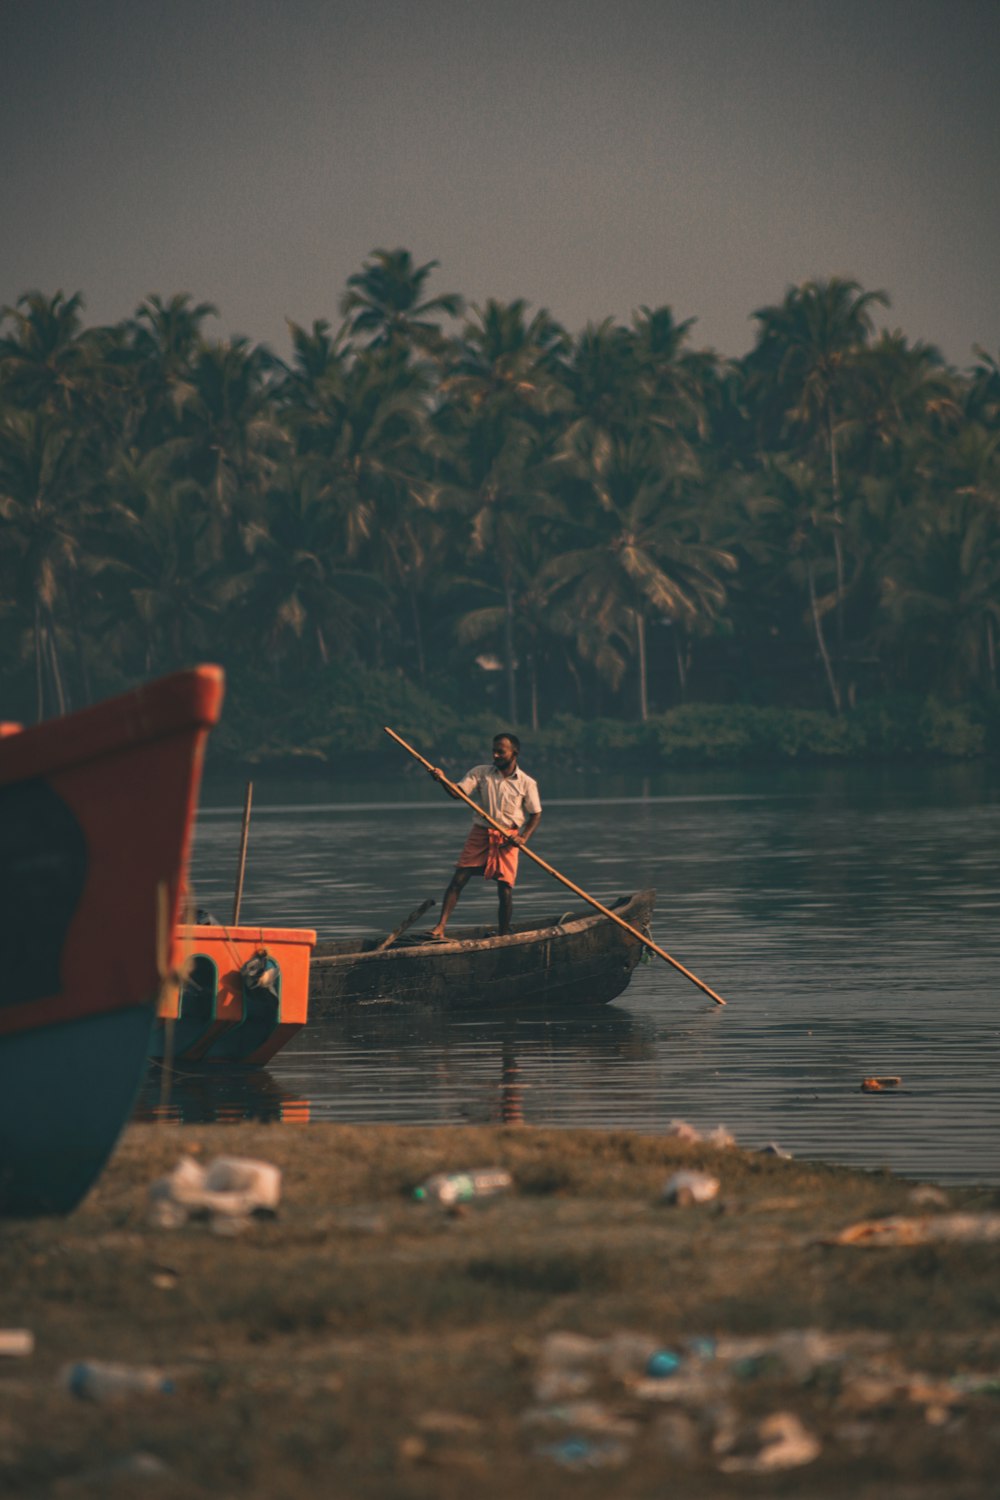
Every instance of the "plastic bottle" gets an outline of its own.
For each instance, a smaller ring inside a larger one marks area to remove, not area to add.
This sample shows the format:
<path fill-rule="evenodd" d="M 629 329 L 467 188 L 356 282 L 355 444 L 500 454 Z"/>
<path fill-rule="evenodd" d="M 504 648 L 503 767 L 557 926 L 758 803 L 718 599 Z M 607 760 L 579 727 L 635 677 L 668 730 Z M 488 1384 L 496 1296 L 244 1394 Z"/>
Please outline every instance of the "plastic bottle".
<path fill-rule="evenodd" d="M 66 1367 L 63 1373 L 63 1381 L 69 1391 L 79 1397 L 96 1401 L 118 1400 L 133 1395 L 173 1394 L 175 1388 L 173 1380 L 157 1369 L 103 1361 L 80 1361 Z"/>
<path fill-rule="evenodd" d="M 420 1201 L 435 1202 L 445 1206 L 490 1196 L 510 1189 L 512 1185 L 511 1175 L 506 1169 L 494 1167 L 467 1170 L 463 1172 L 434 1174 L 414 1190 L 414 1197 Z"/>

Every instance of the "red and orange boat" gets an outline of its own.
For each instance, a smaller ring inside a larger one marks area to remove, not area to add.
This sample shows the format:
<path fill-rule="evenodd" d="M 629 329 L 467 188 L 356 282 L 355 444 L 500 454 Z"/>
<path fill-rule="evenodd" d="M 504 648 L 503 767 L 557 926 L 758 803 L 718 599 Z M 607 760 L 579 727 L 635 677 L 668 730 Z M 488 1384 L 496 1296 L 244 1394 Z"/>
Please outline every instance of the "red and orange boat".
<path fill-rule="evenodd" d="M 8 939 L 0 995 L 0 1214 L 67 1213 L 79 1202 L 100 1172 L 132 1110 L 146 1065 L 159 994 L 169 964 L 208 730 L 219 720 L 224 676 L 218 667 L 202 666 L 165 678 L 86 710 L 27 729 L 6 724 L 0 743 L 0 895 Z"/>
<path fill-rule="evenodd" d="M 175 985 L 161 993 L 157 1024 L 150 1044 L 153 1059 L 190 1063 L 233 1063 L 251 1066 L 264 1065 L 307 1022 L 310 957 L 317 938 L 314 930 L 201 923 L 181 925 L 176 932 L 185 977 L 180 989 Z"/>

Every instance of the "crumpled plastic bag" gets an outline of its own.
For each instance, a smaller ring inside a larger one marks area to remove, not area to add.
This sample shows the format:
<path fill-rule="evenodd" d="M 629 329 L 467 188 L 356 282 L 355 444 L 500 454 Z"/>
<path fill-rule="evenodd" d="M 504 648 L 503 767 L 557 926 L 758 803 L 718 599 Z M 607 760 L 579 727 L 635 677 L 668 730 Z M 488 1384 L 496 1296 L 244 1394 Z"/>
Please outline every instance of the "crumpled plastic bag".
<path fill-rule="evenodd" d="M 661 1201 L 683 1207 L 710 1201 L 718 1195 L 720 1188 L 720 1183 L 718 1179 L 708 1174 L 695 1171 L 680 1171 L 673 1174 L 664 1185 L 661 1196 Z"/>
<path fill-rule="evenodd" d="M 217 1157 L 205 1167 L 189 1156 L 183 1156 L 171 1172 L 151 1184 L 148 1222 L 156 1228 L 178 1228 L 193 1218 L 207 1218 L 216 1233 L 233 1233 L 246 1226 L 253 1215 L 270 1216 L 276 1214 L 281 1194 L 282 1170 L 269 1163 L 249 1158 Z"/>

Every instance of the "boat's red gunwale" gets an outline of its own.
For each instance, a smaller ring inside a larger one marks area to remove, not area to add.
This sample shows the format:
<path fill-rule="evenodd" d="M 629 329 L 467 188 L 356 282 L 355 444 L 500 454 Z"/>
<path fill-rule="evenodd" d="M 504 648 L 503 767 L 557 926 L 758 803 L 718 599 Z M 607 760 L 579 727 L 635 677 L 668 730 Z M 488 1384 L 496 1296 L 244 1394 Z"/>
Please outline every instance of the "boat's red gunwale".
<path fill-rule="evenodd" d="M 31 778 L 50 776 L 112 754 L 123 754 L 130 748 L 194 729 L 209 729 L 219 720 L 225 677 L 220 667 L 201 666 L 173 675 L 63 718 L 49 720 L 0 739 L 0 786 Z"/>

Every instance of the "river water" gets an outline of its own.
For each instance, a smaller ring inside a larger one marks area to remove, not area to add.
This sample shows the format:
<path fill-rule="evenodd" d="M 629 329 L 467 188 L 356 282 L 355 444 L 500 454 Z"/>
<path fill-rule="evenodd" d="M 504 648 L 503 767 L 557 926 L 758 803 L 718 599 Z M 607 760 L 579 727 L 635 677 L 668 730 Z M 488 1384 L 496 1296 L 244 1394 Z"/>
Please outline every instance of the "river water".
<path fill-rule="evenodd" d="M 533 848 L 603 902 L 646 885 L 657 888 L 653 938 L 729 1002 L 721 1009 L 661 960 L 642 964 L 618 1002 L 565 1015 L 405 1016 L 313 1022 L 263 1071 L 180 1073 L 166 1099 L 156 1076 L 148 1079 L 139 1110 L 193 1122 L 228 1119 L 446 1124 L 501 1122 L 662 1132 L 680 1118 L 706 1131 L 722 1123 L 747 1148 L 774 1142 L 794 1154 L 950 1182 L 1000 1183 L 1000 768 L 979 765 L 591 778 L 569 775 L 540 778 L 545 811 Z M 470 817 L 423 776 L 401 775 L 395 783 L 256 779 L 242 922 L 314 927 L 321 936 L 388 933 L 423 897 L 440 897 Z M 198 903 L 229 918 L 239 845 L 243 784 L 206 783 L 191 868 Z M 559 913 L 578 902 L 545 873 L 523 858 L 514 915 Z M 474 880 L 467 888 L 454 923 L 495 921 L 493 887 Z M 860 1081 L 872 1075 L 899 1075 L 900 1087 L 864 1094 Z"/>

